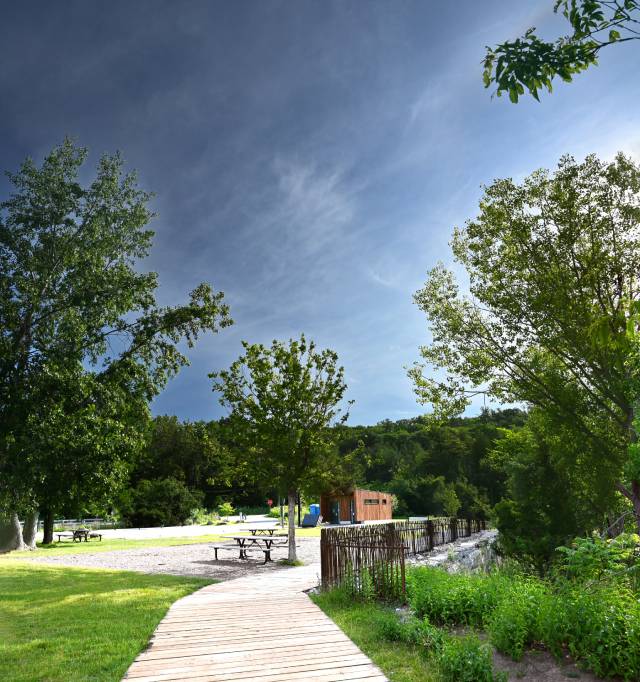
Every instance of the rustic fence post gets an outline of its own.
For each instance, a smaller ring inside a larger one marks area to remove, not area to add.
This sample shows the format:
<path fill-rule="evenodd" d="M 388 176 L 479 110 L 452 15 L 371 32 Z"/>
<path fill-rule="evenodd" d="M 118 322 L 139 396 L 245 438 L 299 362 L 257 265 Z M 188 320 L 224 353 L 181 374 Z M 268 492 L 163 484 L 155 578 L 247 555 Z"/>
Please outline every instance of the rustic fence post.
<path fill-rule="evenodd" d="M 453 517 L 451 518 L 450 519 L 450 541 L 452 542 L 456 540 L 457 538 L 457 519 Z"/>
<path fill-rule="evenodd" d="M 427 519 L 427 527 L 428 547 L 428 551 L 431 551 L 434 547 L 434 526 L 433 521 Z"/>

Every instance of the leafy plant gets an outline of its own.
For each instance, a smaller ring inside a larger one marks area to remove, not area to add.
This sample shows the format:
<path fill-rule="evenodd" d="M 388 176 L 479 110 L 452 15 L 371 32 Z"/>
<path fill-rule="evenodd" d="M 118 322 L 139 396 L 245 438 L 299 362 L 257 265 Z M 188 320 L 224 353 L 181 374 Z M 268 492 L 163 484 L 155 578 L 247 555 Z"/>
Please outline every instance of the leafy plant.
<path fill-rule="evenodd" d="M 181 525 L 190 518 L 192 512 L 202 504 L 202 492 L 189 490 L 183 482 L 174 478 L 169 477 L 164 479 L 143 480 L 123 498 L 122 514 L 130 525 L 135 527 Z"/>
<path fill-rule="evenodd" d="M 637 534 L 623 533 L 613 539 L 602 539 L 595 533 L 589 538 L 576 538 L 570 546 L 563 546 L 556 548 L 559 558 L 556 564 L 558 572 L 566 578 L 579 581 L 595 581 L 602 582 L 611 581 L 627 585 L 633 589 L 637 587 L 638 571 L 640 567 L 638 553 L 640 538 Z"/>
<path fill-rule="evenodd" d="M 507 92 L 511 101 L 516 104 L 526 88 L 535 99 L 539 99 L 539 91 L 544 87 L 551 93 L 553 79 L 558 75 L 564 82 L 571 82 L 574 75 L 597 63 L 598 55 L 601 49 L 612 44 L 639 39 L 638 26 L 640 22 L 640 6 L 636 0 L 555 0 L 554 11 L 560 10 L 571 26 L 572 33 L 562 37 L 553 42 L 544 41 L 535 34 L 535 28 L 531 28 L 520 38 L 502 43 L 493 48 L 487 48 L 484 64 L 484 86 L 489 87 L 495 83 L 497 96 Z"/>
<path fill-rule="evenodd" d="M 231 502 L 226 501 L 218 506 L 218 513 L 221 518 L 227 518 L 235 513 L 235 510 Z"/>
<path fill-rule="evenodd" d="M 488 621 L 488 629 L 491 637 L 491 641 L 497 649 L 509 655 L 515 660 L 521 660 L 526 646 L 539 638 L 539 617 L 541 605 L 549 598 L 549 591 L 545 583 L 538 580 L 522 578 L 509 584 L 502 592 L 498 602 Z"/>
<path fill-rule="evenodd" d="M 493 668 L 491 647 L 485 643 L 481 643 L 477 636 L 470 635 L 463 637 L 447 637 L 444 641 L 442 646 L 436 653 L 436 660 L 444 682 L 506 682 L 507 678 L 506 673 L 495 672 Z"/>

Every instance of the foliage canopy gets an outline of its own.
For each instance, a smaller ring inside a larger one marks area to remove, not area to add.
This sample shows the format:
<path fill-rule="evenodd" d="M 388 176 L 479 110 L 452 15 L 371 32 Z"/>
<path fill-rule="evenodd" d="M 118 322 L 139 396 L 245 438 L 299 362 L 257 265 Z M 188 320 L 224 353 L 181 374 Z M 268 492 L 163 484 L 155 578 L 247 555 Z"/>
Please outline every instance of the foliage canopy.
<path fill-rule="evenodd" d="M 553 78 L 558 77 L 570 83 L 575 75 L 598 63 L 598 56 L 601 49 L 612 44 L 640 39 L 640 6 L 636 0 L 555 0 L 554 12 L 560 11 L 571 26 L 571 33 L 552 42 L 546 41 L 536 35 L 536 28 L 531 28 L 521 37 L 513 41 L 507 41 L 486 49 L 483 77 L 485 87 L 496 86 L 495 93 L 499 96 L 507 92 L 512 103 L 516 103 L 526 90 L 539 101 L 539 91 L 545 88 L 551 93 Z"/>

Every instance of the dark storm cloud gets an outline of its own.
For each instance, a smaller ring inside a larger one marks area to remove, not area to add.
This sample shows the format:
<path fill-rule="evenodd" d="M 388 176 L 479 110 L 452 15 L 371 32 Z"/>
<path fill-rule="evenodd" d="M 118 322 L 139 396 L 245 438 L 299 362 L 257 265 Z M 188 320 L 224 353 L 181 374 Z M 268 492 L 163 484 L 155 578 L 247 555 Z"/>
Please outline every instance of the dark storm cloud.
<path fill-rule="evenodd" d="M 159 397 L 154 409 L 188 418 L 208 418 L 221 414 L 205 374 L 230 362 L 240 351 L 240 339 L 262 342 L 304 333 L 337 350 L 347 370 L 354 421 L 367 422 L 419 414 L 403 369 L 417 357 L 417 347 L 428 339 L 425 323 L 410 299 L 436 260 L 450 260 L 447 243 L 452 227 L 474 214 L 482 183 L 501 176 L 522 177 L 537 166 L 554 164 L 562 153 L 638 151 L 638 87 L 631 77 L 640 62 L 637 51 L 620 45 L 602 59 L 602 66 L 539 104 L 525 101 L 516 107 L 491 99 L 479 80 L 483 46 L 517 34 L 534 23 L 553 33 L 555 25 L 548 0 L 525 3 L 498 1 L 480 3 L 261 1 L 242 2 L 125 0 L 107 2 L 4 2 L 0 24 L 0 147 L 3 168 L 14 169 L 27 154 L 39 158 L 67 134 L 91 149 L 93 163 L 101 152 L 121 150 L 130 168 L 138 169 L 142 185 L 156 192 L 156 242 L 148 266 L 160 272 L 162 301 L 178 302 L 202 279 L 225 291 L 237 325 L 202 341 L 192 354 L 193 364 Z"/>

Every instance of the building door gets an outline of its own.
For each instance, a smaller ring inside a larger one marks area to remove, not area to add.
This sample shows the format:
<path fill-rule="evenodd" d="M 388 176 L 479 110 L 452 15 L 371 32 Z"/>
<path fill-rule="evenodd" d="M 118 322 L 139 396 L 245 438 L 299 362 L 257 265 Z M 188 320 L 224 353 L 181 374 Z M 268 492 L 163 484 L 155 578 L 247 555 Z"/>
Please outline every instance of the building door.
<path fill-rule="evenodd" d="M 332 499 L 330 503 L 331 523 L 336 525 L 340 523 L 340 502 L 336 499 Z"/>

